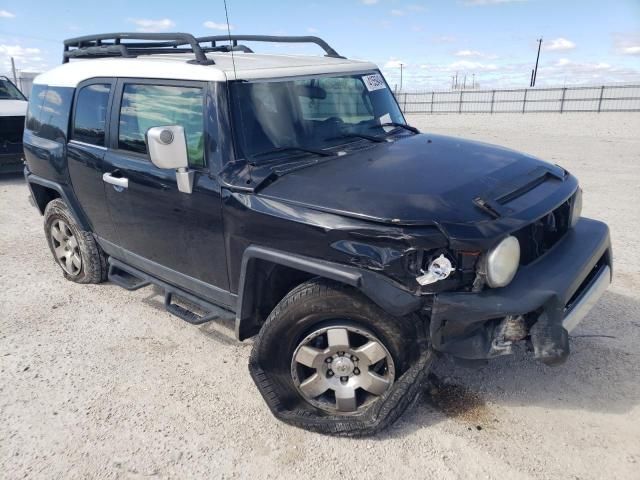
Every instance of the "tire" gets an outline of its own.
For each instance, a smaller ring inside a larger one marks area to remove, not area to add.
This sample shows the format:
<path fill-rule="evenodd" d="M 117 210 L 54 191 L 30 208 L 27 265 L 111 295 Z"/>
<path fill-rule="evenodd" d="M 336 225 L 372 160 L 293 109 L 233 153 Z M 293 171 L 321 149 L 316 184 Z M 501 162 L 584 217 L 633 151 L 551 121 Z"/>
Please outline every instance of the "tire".
<path fill-rule="evenodd" d="M 250 359 L 249 370 L 259 390 L 275 416 L 286 423 L 319 433 L 346 436 L 362 436 L 375 434 L 393 423 L 414 401 L 421 390 L 423 380 L 428 372 L 432 356 L 421 319 L 416 315 L 400 318 L 392 317 L 358 291 L 348 286 L 322 279 L 314 279 L 297 287 L 284 297 L 269 316 L 255 341 Z M 368 345 L 377 341 L 386 353 L 385 359 L 368 367 L 359 356 L 363 345 L 346 352 L 336 352 L 329 340 L 328 331 L 347 330 L 349 339 Z M 383 376 L 392 383 L 372 396 L 365 388 L 356 387 L 357 400 L 351 399 L 346 409 L 341 408 L 337 391 L 345 385 L 355 385 L 364 376 L 370 374 L 369 369 L 374 370 L 375 378 Z M 316 371 L 308 371 L 296 361 L 299 350 L 310 345 L 306 341 L 316 342 L 318 349 L 311 349 L 316 356 L 322 351 L 323 358 L 315 358 Z M 324 392 L 317 398 L 305 394 L 301 386 L 313 380 L 324 382 L 320 389 Z M 328 371 L 333 367 L 342 368 L 346 362 L 353 373 L 342 375 Z M 304 381 L 296 375 L 298 367 L 308 372 L 309 377 Z M 331 387 L 325 392 L 324 387 L 334 384 L 335 408 L 331 408 Z M 353 365 L 364 365 L 361 371 Z"/>
<path fill-rule="evenodd" d="M 44 214 L 44 229 L 48 244 L 56 262 L 61 269 L 65 278 L 76 283 L 87 284 L 91 283 L 97 284 L 107 280 L 107 265 L 106 256 L 97 243 L 92 233 L 81 229 L 66 205 L 61 199 L 55 199 L 46 206 Z"/>

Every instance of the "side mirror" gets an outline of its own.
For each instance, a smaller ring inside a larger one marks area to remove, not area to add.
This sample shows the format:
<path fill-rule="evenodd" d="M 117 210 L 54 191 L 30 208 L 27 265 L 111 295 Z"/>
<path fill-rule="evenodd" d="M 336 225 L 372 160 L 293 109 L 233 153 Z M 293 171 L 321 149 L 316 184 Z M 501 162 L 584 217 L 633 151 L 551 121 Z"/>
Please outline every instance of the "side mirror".
<path fill-rule="evenodd" d="M 188 169 L 188 153 L 184 129 L 182 126 L 175 125 L 171 126 L 163 126 L 148 128 L 146 135 L 146 142 L 151 162 L 158 168 L 176 170 L 176 178 L 178 190 L 184 193 L 192 193 L 194 177 L 194 172 Z"/>

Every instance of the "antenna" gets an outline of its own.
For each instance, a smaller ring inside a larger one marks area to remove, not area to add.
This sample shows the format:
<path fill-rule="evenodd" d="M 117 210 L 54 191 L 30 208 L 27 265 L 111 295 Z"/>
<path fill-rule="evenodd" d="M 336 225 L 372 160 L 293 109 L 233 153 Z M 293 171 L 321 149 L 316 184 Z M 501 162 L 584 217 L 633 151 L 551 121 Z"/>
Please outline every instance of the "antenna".
<path fill-rule="evenodd" d="M 229 18 L 227 5 L 227 1 L 223 0 L 225 9 L 225 14 L 226 20 L 229 39 L 232 62 L 234 73 L 234 80 L 237 80 L 236 68 L 235 64 L 234 53 L 234 45 L 231 36 Z"/>

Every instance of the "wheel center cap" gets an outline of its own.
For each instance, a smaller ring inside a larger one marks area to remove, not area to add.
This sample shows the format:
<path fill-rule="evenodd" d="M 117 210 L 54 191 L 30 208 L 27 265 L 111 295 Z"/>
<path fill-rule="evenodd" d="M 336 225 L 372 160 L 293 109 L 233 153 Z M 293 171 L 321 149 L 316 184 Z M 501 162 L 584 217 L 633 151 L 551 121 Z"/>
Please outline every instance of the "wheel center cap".
<path fill-rule="evenodd" d="M 349 375 L 353 372 L 354 368 L 353 362 L 347 357 L 340 357 L 333 361 L 332 366 L 333 371 L 339 376 L 345 376 Z"/>

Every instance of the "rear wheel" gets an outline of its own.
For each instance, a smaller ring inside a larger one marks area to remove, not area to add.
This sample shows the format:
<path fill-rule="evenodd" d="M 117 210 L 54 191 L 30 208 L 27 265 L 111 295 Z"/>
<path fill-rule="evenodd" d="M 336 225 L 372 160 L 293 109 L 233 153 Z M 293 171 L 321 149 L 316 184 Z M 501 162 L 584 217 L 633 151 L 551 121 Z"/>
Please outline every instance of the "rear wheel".
<path fill-rule="evenodd" d="M 290 424 L 322 433 L 353 436 L 373 434 L 394 422 L 412 402 L 419 392 L 421 379 L 428 369 L 431 359 L 424 337 L 420 332 L 420 319 L 414 316 L 398 318 L 389 315 L 359 292 L 351 287 L 320 279 L 316 279 L 305 283 L 290 292 L 275 308 L 265 323 L 254 344 L 250 362 L 250 371 L 259 389 L 276 417 Z"/>
<path fill-rule="evenodd" d="M 107 273 L 107 264 L 105 255 L 90 232 L 82 230 L 74 219 L 65 203 L 60 199 L 55 199 L 48 204 L 44 212 L 45 221 L 44 230 L 51 251 L 56 262 L 62 270 L 66 279 L 79 283 L 100 283 L 106 279 Z"/>

